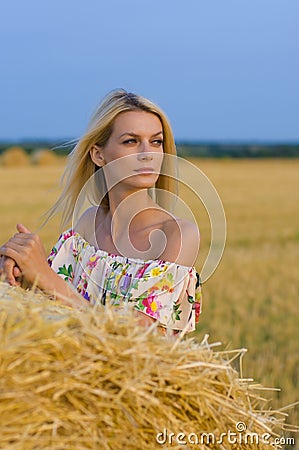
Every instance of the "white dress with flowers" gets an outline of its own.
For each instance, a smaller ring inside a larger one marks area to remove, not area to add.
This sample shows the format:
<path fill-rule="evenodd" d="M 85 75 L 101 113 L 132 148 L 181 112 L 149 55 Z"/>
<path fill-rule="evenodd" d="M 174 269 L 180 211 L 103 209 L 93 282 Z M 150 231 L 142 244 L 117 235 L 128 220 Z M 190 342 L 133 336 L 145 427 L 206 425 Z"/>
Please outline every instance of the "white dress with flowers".
<path fill-rule="evenodd" d="M 200 313 L 201 295 L 201 285 L 199 276 L 194 267 L 189 267 L 170 262 L 159 260 L 141 260 L 112 254 L 102 250 L 98 250 L 87 242 L 83 237 L 71 228 L 61 235 L 57 243 L 53 248 L 48 258 L 48 263 L 56 273 L 72 284 L 85 299 L 93 304 L 97 303 L 108 304 L 118 307 L 131 301 L 135 309 L 159 321 L 160 325 L 175 330 L 193 331 Z"/>

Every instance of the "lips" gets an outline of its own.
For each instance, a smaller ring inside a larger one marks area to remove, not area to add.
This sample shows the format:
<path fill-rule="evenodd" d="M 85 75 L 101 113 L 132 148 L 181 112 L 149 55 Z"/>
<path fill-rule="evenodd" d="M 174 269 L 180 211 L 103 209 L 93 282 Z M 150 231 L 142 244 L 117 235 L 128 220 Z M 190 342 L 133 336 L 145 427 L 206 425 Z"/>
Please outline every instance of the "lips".
<path fill-rule="evenodd" d="M 148 174 L 154 173 L 154 168 L 150 167 L 145 167 L 138 169 L 134 170 L 135 172 L 140 173 L 150 173 Z"/>

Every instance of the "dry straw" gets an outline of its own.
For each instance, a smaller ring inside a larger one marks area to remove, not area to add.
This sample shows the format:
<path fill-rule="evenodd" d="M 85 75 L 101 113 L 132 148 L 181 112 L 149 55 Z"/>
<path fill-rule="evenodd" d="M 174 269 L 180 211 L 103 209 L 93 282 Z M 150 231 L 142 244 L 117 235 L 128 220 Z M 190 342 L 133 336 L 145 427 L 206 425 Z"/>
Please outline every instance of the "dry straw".
<path fill-rule="evenodd" d="M 4 166 L 11 167 L 20 167 L 27 166 L 30 164 L 30 160 L 29 156 L 26 152 L 22 147 L 15 146 L 9 148 L 5 150 L 2 156 L 2 163 Z"/>
<path fill-rule="evenodd" d="M 54 152 L 48 149 L 40 149 L 35 151 L 32 155 L 32 163 L 36 165 L 43 166 L 48 166 L 57 164 L 58 158 Z"/>
<path fill-rule="evenodd" d="M 64 307 L 42 295 L 12 287 L 0 282 L 0 361 L 0 448 L 7 450 L 130 449 L 152 450 L 156 448 L 187 449 L 191 448 L 210 449 L 264 449 L 275 448 L 266 443 L 251 443 L 248 436 L 246 443 L 229 444 L 224 436 L 222 445 L 212 442 L 212 435 L 204 437 L 203 433 L 213 433 L 216 439 L 223 433 L 236 432 L 236 423 L 246 424 L 246 433 L 257 433 L 260 439 L 264 433 L 274 439 L 274 430 L 281 431 L 285 418 L 285 414 L 262 411 L 267 404 L 255 394 L 254 385 L 248 381 L 241 379 L 230 361 L 243 352 L 217 352 L 205 341 L 201 344 L 192 339 L 176 340 L 158 333 L 155 325 L 148 329 L 139 326 L 136 318 L 130 310 L 114 311 L 102 308 L 94 310 L 79 311 Z M 200 444 L 193 445 L 197 436 Z"/>

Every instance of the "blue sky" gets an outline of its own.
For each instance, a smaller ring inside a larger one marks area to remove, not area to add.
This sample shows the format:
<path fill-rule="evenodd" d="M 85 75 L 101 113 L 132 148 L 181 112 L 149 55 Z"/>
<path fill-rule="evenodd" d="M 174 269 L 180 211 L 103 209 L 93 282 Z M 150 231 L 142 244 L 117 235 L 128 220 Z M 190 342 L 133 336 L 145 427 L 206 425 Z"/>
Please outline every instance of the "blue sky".
<path fill-rule="evenodd" d="M 87 0 L 83 1 L 65 0 L 12 0 L 1 2 L 0 52 L 1 64 L 0 89 L 0 139 L 45 138 L 74 138 L 84 132 L 88 120 L 101 98 L 111 89 L 121 87 L 148 97 L 159 104 L 166 112 L 173 126 L 175 137 L 179 140 L 244 140 L 299 141 L 299 2 L 295 0 L 108 0 Z"/>

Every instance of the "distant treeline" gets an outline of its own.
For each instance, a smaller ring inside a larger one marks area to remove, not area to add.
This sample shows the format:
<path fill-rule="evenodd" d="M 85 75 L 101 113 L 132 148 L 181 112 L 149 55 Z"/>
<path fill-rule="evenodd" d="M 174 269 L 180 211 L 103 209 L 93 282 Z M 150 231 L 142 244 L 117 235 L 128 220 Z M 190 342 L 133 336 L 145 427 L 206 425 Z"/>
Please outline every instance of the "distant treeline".
<path fill-rule="evenodd" d="M 209 142 L 177 142 L 177 148 L 179 156 L 186 157 L 221 158 L 274 158 L 272 157 L 282 158 L 286 157 L 288 158 L 299 157 L 299 143 L 263 143 Z M 74 146 L 61 141 L 23 141 L 19 142 L 0 142 L 0 155 L 8 148 L 15 146 L 21 147 L 30 154 L 38 149 L 50 149 L 59 155 L 67 155 Z"/>
<path fill-rule="evenodd" d="M 299 157 L 299 143 L 276 144 L 256 143 L 223 143 L 177 143 L 178 154 L 183 157 L 185 156 L 225 158 L 257 158 L 280 157 L 286 157 L 290 158 L 295 157 Z"/>

